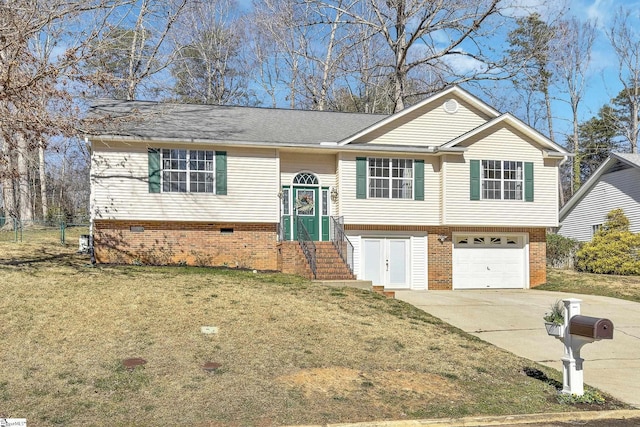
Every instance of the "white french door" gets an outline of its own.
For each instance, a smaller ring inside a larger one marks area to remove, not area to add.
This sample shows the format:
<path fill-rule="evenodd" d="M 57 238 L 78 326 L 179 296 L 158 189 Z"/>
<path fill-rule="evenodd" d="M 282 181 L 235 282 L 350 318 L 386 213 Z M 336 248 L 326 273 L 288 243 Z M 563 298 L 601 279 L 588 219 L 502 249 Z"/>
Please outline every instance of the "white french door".
<path fill-rule="evenodd" d="M 390 288 L 399 289 L 410 289 L 409 265 L 410 251 L 410 240 L 405 238 L 362 238 L 363 258 L 363 272 L 365 280 L 370 280 L 375 285 L 382 285 Z"/>

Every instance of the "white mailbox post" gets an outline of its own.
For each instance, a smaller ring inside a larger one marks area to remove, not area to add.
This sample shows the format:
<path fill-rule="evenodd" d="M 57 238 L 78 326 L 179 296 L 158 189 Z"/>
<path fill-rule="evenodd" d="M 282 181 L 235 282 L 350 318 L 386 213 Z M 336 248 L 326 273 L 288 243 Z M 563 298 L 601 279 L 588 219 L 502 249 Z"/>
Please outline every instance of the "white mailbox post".
<path fill-rule="evenodd" d="M 565 309 L 563 330 L 558 338 L 564 343 L 564 354 L 562 358 L 563 366 L 563 393 L 581 396 L 584 394 L 583 360 L 580 355 L 580 351 L 584 345 L 602 339 L 612 339 L 613 335 L 613 325 L 610 320 L 584 316 L 580 314 L 582 300 L 573 298 L 563 299 Z"/>

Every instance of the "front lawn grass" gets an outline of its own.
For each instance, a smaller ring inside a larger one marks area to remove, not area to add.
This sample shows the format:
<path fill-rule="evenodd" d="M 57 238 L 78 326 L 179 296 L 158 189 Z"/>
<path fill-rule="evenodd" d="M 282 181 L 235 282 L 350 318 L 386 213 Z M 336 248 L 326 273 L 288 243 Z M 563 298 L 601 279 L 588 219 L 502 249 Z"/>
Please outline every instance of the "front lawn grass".
<path fill-rule="evenodd" d="M 572 411 L 579 409 L 609 409 L 626 407 L 607 396 L 607 404 L 579 407 L 557 403 L 558 372 L 510 354 L 461 331 L 405 303 L 360 290 L 327 288 L 293 276 L 214 269 L 178 267 L 91 266 L 87 256 L 74 254 L 75 246 L 63 247 L 53 243 L 0 243 L 0 417 L 27 418 L 29 425 L 194 425 L 229 426 L 338 423 L 373 420 Z M 131 371 L 122 366 L 123 358 L 143 357 L 148 363 Z M 201 368 L 207 362 L 218 362 L 219 368 L 209 373 Z M 219 328 L 216 334 L 202 334 L 202 325 Z"/>
<path fill-rule="evenodd" d="M 535 289 L 604 296 L 622 299 L 636 302 L 640 302 L 640 276 L 626 276 L 595 274 L 578 272 L 572 270 L 556 269 L 547 269 L 547 283 Z"/>

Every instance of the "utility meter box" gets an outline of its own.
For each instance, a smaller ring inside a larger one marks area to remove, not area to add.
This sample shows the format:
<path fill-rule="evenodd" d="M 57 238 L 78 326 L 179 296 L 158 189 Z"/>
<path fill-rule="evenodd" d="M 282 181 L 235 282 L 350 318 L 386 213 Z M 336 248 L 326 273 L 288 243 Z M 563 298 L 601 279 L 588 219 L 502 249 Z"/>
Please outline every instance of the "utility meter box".
<path fill-rule="evenodd" d="M 614 324 L 608 319 L 580 315 L 576 315 L 571 317 L 569 323 L 569 333 L 575 335 L 581 336 L 597 340 L 604 339 L 613 339 Z"/>

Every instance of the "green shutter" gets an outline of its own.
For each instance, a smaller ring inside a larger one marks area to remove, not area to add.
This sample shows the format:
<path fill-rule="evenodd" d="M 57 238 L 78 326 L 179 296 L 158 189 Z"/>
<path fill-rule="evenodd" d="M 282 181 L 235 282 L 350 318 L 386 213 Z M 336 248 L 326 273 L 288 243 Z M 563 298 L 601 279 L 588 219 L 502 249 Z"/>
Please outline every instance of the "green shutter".
<path fill-rule="evenodd" d="M 150 193 L 160 193 L 161 185 L 161 173 L 160 150 L 156 149 L 148 148 L 148 187 Z"/>
<path fill-rule="evenodd" d="M 470 160 L 470 200 L 480 200 L 480 160 Z"/>
<path fill-rule="evenodd" d="M 227 195 L 227 155 L 226 151 L 215 151 L 216 159 L 216 194 L 223 195 Z"/>
<path fill-rule="evenodd" d="M 415 170 L 414 173 L 414 182 L 415 186 L 414 191 L 414 200 L 424 200 L 424 160 L 414 160 L 414 166 Z"/>
<path fill-rule="evenodd" d="M 367 166 L 367 159 L 363 157 L 356 157 L 356 199 L 366 199 L 367 195 L 367 172 L 366 174 Z"/>
<path fill-rule="evenodd" d="M 530 202 L 534 202 L 534 177 L 533 162 L 527 162 L 524 164 L 524 168 L 525 184 L 524 182 L 525 190 L 525 201 Z"/>

